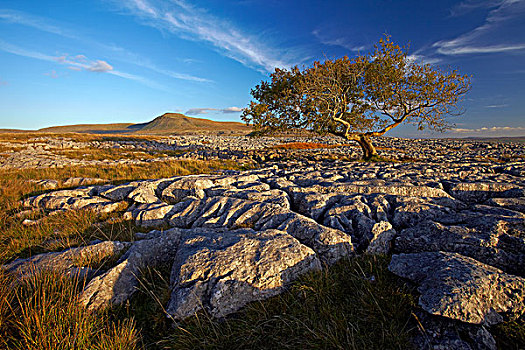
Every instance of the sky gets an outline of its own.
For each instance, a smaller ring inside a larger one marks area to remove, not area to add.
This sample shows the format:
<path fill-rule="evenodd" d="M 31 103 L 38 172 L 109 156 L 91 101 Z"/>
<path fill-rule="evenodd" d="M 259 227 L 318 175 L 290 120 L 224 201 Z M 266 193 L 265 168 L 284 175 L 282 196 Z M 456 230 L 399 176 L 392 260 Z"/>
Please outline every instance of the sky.
<path fill-rule="evenodd" d="M 241 110 L 251 101 L 250 90 L 271 74 L 276 67 L 309 66 L 314 61 L 368 53 L 385 33 L 400 46 L 409 45 L 408 54 L 418 62 L 432 64 L 445 70 L 454 69 L 472 76 L 472 88 L 463 103 L 464 114 L 446 119 L 456 127 L 444 134 L 418 131 L 409 126 L 397 127 L 385 136 L 411 137 L 525 136 L 525 0 L 467 0 L 463 1 L 379 0 L 92 0 L 0 0 L 0 128 L 35 129 L 49 126 L 93 123 L 146 122 L 166 112 L 174 112 L 221 121 L 240 121 Z"/>

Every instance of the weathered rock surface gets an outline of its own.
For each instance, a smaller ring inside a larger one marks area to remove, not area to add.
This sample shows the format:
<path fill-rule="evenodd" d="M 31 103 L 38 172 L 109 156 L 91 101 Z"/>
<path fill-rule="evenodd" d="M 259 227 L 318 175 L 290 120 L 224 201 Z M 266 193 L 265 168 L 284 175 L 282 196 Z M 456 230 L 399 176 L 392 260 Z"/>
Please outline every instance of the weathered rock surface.
<path fill-rule="evenodd" d="M 10 263 L 3 266 L 4 270 L 14 273 L 22 278 L 25 278 L 35 273 L 42 271 L 53 269 L 57 269 L 69 275 L 78 275 L 88 278 L 96 273 L 96 271 L 86 266 L 91 262 L 113 257 L 122 254 L 131 244 L 127 242 L 109 241 L 106 241 L 95 244 L 76 248 L 69 249 L 62 252 L 56 252 L 39 254 L 26 259 L 17 259 Z"/>
<path fill-rule="evenodd" d="M 155 267 L 169 262 L 175 255 L 180 240 L 181 232 L 176 229 L 172 229 L 155 238 L 142 240 L 133 243 L 127 252 L 121 257 L 116 266 L 110 269 L 104 273 L 92 279 L 87 285 L 81 294 L 80 301 L 89 309 L 98 309 L 113 304 L 120 304 L 128 299 L 138 288 L 140 273 L 141 269 L 148 267 Z"/>
<path fill-rule="evenodd" d="M 245 229 L 230 231 L 200 230 L 194 229 L 191 233 L 185 236 L 177 252 L 171 273 L 172 295 L 166 311 L 176 319 L 183 319 L 202 309 L 206 309 L 213 316 L 222 317 L 238 310 L 249 302 L 264 299 L 282 292 L 285 286 L 302 274 L 312 270 L 321 270 L 321 264 L 314 251 L 284 232 L 275 230 L 256 231 Z"/>
<path fill-rule="evenodd" d="M 437 252 L 419 253 L 394 255 L 389 266 L 390 271 L 417 284 L 420 293 L 419 304 L 424 310 L 432 314 L 443 316 L 469 323 L 490 325 L 501 322 L 505 314 L 519 316 L 525 311 L 525 279 L 520 277 L 507 274 L 500 270 L 456 253 Z"/>
<path fill-rule="evenodd" d="M 169 312 L 175 317 L 183 318 L 203 308 L 218 318 L 234 312 L 250 301 L 263 299 L 280 292 L 298 275 L 354 254 L 395 254 L 391 267 L 395 272 L 419 285 L 423 308 L 432 314 L 442 316 L 440 326 L 449 337 L 435 336 L 436 344 L 467 349 L 468 344 L 456 336 L 448 322 L 470 322 L 467 331 L 471 339 L 480 338 L 490 349 L 493 340 L 487 329 L 476 324 L 491 324 L 503 320 L 506 316 L 523 314 L 523 279 L 525 275 L 525 164 L 523 160 L 524 145 L 467 141 L 441 140 L 410 141 L 392 138 L 377 140 L 386 149 L 382 155 L 417 158 L 425 161 L 406 163 L 355 163 L 337 161 L 338 154 L 354 154 L 351 146 L 320 150 L 292 151 L 263 149 L 292 139 L 274 139 L 176 137 L 157 142 L 110 144 L 127 149 L 144 149 L 187 150 L 187 154 L 176 157 L 196 159 L 265 159 L 269 167 L 245 172 L 229 171 L 222 174 L 189 176 L 137 181 L 119 185 L 103 184 L 93 185 L 77 180 L 82 187 L 45 193 L 24 200 L 27 211 L 18 218 L 27 219 L 35 210 L 53 215 L 67 210 L 90 209 L 100 213 L 123 212 L 123 217 L 144 228 L 161 228 L 165 230 L 140 235 L 117 265 L 90 281 L 82 296 L 85 305 L 93 309 L 127 300 L 138 287 L 138 275 L 143 267 L 165 265 L 172 266 Z M 19 159 L 14 156 L 3 162 L 5 167 Z M 40 186 L 50 188 L 60 184 L 41 182 Z M 492 159 L 505 159 L 507 163 L 491 162 Z M 327 139 L 329 144 L 337 144 L 341 140 Z M 334 156 L 335 161 L 326 161 L 326 156 Z"/>

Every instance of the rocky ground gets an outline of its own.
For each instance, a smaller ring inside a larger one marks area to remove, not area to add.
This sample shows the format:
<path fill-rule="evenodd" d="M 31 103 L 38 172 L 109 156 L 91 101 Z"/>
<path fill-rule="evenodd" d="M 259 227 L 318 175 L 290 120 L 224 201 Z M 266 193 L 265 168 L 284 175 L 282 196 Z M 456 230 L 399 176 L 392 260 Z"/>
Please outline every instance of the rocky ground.
<path fill-rule="evenodd" d="M 179 136 L 159 137 L 154 140 L 104 137 L 99 140 L 89 141 L 76 141 L 72 137 L 39 136 L 23 142 L 0 141 L 0 169 L 47 168 L 60 168 L 70 166 L 84 166 L 138 164 L 159 161 L 186 159 L 204 160 L 217 159 L 232 159 L 244 164 L 251 164 L 272 161 L 279 162 L 297 159 L 316 161 L 321 161 L 326 159 L 357 160 L 361 155 L 359 148 L 355 145 L 348 145 L 342 138 L 328 137 L 297 138 L 293 137 L 263 137 L 259 138 L 227 136 Z M 486 142 L 458 140 L 410 140 L 398 138 L 380 138 L 374 141 L 378 148 L 378 153 L 382 156 L 395 160 L 405 161 L 422 160 L 429 162 L 458 161 L 464 162 L 475 161 L 510 161 L 523 158 L 523 144 Z M 274 147 L 296 141 L 328 144 L 331 148 L 306 149 L 291 151 Z M 81 153 L 87 150 L 100 150 L 100 159 L 89 159 Z M 103 157 L 108 151 L 121 152 L 123 156 L 117 159 Z M 76 155 L 71 157 L 71 150 L 77 150 Z"/>
<path fill-rule="evenodd" d="M 359 149 L 349 146 L 309 150 L 274 150 L 267 147 L 298 140 L 268 138 L 260 139 L 216 137 L 171 137 L 162 141 L 98 143 L 101 147 L 165 147 L 171 150 L 192 149 L 191 157 L 236 157 L 260 163 L 261 168 L 249 171 L 137 181 L 119 185 L 98 184 L 40 194 L 23 201 L 28 211 L 43 210 L 50 216 L 69 210 L 89 209 L 103 213 L 122 211 L 124 216 L 149 233 L 137 233 L 135 242 L 97 241 L 88 246 L 16 260 L 3 267 L 22 276 L 36 269 L 52 266 L 65 272 L 85 275 L 90 280 L 80 297 L 87 308 L 94 309 L 127 301 L 138 286 L 137 276 L 143 267 L 171 265 L 171 298 L 165 308 L 174 320 L 183 319 L 202 309 L 219 318 L 237 311 L 250 302 L 264 299 L 282 292 L 290 282 L 306 272 L 320 269 L 342 258 L 363 254 L 391 254 L 390 270 L 405 281 L 416 286 L 419 293 L 421 331 L 414 342 L 419 348 L 454 349 L 496 349 L 489 326 L 522 316 L 525 311 L 525 166 L 523 145 L 453 140 L 408 140 L 389 138 L 378 140 L 382 155 L 394 159 L 410 159 L 410 162 L 348 162 L 340 159 L 357 157 Z M 54 144 L 44 139 L 34 141 L 29 152 L 13 152 L 3 160 L 2 167 L 39 166 L 62 166 L 61 159 L 43 161 L 39 156 L 54 152 L 64 140 Z M 90 270 L 77 262 L 95 256 L 115 257 L 116 263 L 106 271 Z M 342 140 L 328 139 L 329 144 L 340 145 Z M 188 152 L 175 157 L 190 157 Z M 33 155 L 38 161 L 28 161 Z"/>

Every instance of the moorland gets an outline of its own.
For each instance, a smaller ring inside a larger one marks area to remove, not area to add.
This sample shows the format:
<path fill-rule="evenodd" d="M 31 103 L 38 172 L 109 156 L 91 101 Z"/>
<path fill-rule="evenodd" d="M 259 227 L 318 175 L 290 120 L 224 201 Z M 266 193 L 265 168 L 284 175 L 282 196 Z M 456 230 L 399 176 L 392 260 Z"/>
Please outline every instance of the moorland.
<path fill-rule="evenodd" d="M 173 128 L 181 129 L 180 116 L 164 115 L 149 123 L 131 125 L 58 127 L 32 132 L 0 133 L 0 332 L 0 347 L 19 349 L 135 349 L 194 348 L 383 349 L 387 348 L 518 349 L 525 347 L 525 175 L 524 144 L 516 140 L 409 139 L 381 137 L 374 140 L 382 161 L 362 162 L 359 147 L 340 138 L 288 135 L 277 137 L 249 137 L 246 129 L 185 119 L 185 132 L 174 134 Z"/>

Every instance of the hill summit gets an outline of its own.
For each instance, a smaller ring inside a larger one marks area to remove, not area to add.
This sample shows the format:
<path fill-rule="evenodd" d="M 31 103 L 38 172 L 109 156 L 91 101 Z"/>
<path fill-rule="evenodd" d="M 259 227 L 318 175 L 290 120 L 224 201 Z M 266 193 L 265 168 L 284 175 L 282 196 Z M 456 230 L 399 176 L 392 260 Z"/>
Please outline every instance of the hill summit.
<path fill-rule="evenodd" d="M 100 134 L 116 134 L 120 133 L 127 134 L 193 134 L 197 133 L 202 134 L 246 134 L 250 132 L 251 128 L 240 122 L 222 122 L 201 118 L 189 117 L 183 114 L 177 113 L 165 113 L 149 122 L 136 124 L 128 123 L 100 124 L 83 124 L 49 127 L 37 130 L 40 132 L 49 132 L 53 133 L 74 132 Z"/>
<path fill-rule="evenodd" d="M 251 129 L 244 124 L 237 122 L 220 122 L 202 118 L 194 118 L 178 113 L 166 113 L 143 125 L 136 132 L 145 133 L 189 133 L 199 131 L 204 131 L 216 133 L 245 133 L 250 132 Z M 137 123 L 134 127 L 141 125 Z"/>

